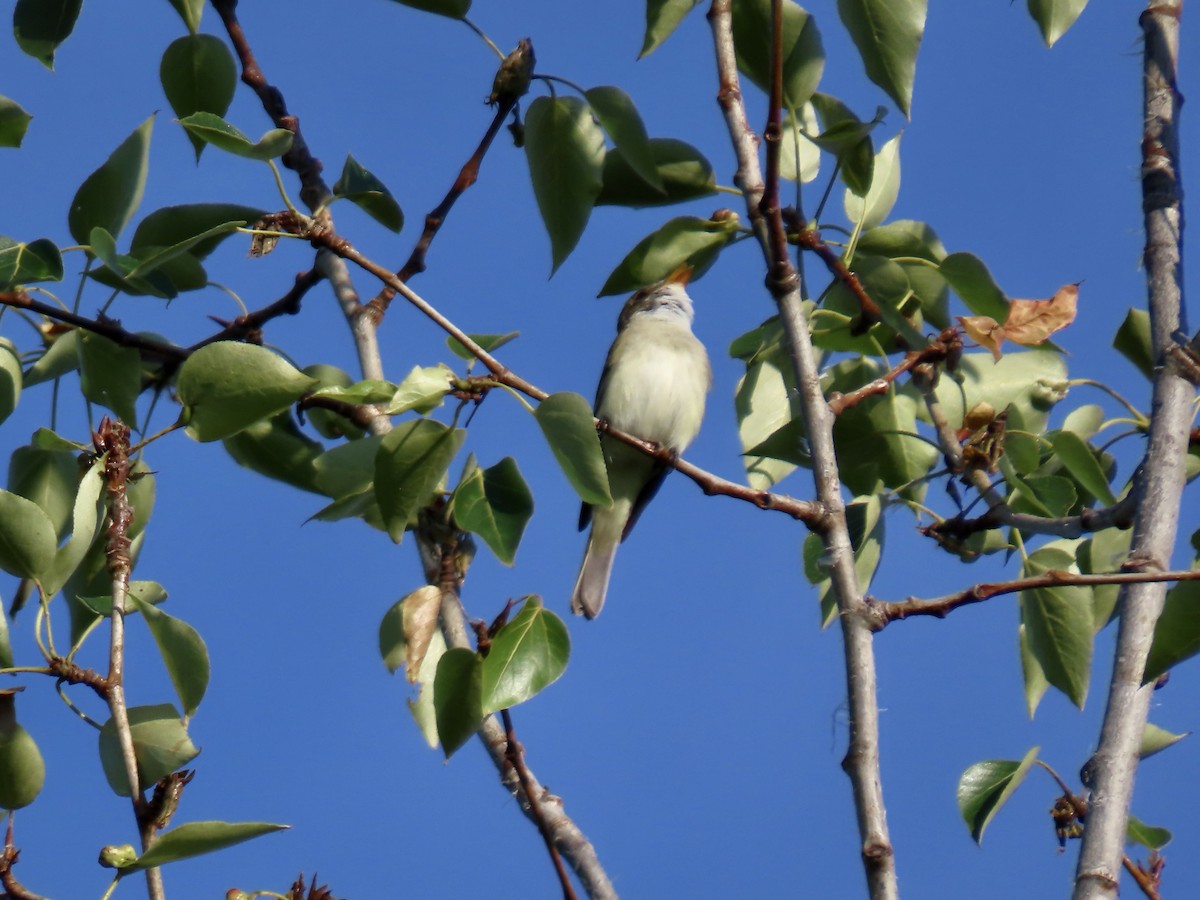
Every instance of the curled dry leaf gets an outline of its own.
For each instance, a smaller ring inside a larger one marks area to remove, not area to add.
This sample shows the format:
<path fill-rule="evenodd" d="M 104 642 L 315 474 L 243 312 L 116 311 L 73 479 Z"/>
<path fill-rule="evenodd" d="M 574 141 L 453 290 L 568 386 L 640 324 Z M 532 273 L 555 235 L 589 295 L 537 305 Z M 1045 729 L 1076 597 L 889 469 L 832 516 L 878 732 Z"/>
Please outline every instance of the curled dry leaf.
<path fill-rule="evenodd" d="M 1079 287 L 1078 283 L 1063 286 L 1049 300 L 1012 300 L 1007 318 L 1003 325 L 997 324 L 994 319 L 984 316 L 958 317 L 966 334 L 991 352 L 996 360 L 1001 356 L 1000 346 L 1005 339 L 1024 346 L 1036 346 L 1047 340 L 1050 336 L 1073 322 L 1076 315 Z"/>
<path fill-rule="evenodd" d="M 406 652 L 405 666 L 407 679 L 410 684 L 416 682 L 420 668 L 430 644 L 433 633 L 437 628 L 441 602 L 441 590 L 433 585 L 425 585 L 412 592 L 404 598 L 402 608 L 402 618 Z"/>

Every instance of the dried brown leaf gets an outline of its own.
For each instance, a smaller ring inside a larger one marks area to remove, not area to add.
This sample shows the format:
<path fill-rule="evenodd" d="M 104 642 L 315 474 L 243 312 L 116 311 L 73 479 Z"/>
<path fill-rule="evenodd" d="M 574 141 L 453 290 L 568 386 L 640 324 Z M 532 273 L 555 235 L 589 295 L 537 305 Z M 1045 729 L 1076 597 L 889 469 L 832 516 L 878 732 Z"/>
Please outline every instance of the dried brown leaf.
<path fill-rule="evenodd" d="M 1000 346 L 1004 339 L 1004 329 L 993 318 L 986 316 L 977 316 L 965 317 L 959 316 L 958 320 L 968 336 L 980 345 L 990 350 L 997 362 L 1001 356 Z"/>
<path fill-rule="evenodd" d="M 1073 322 L 1075 318 L 1079 288 L 1078 284 L 1063 285 L 1049 300 L 1012 300 L 1009 314 L 1003 326 L 1003 337 L 1024 346 L 1034 346 L 1042 343 L 1055 333 Z"/>
<path fill-rule="evenodd" d="M 441 603 L 441 590 L 433 585 L 425 585 L 412 592 L 404 598 L 402 606 L 402 620 L 406 651 L 406 678 L 409 683 L 415 683 L 433 634 L 437 627 Z"/>

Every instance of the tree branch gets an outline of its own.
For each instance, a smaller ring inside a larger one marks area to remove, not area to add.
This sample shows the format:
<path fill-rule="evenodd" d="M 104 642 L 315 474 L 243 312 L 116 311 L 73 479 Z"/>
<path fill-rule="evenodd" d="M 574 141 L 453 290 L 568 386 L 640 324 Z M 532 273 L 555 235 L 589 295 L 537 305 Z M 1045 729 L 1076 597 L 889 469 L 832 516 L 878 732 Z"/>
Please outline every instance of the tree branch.
<path fill-rule="evenodd" d="M 128 532 L 134 512 L 127 499 L 127 484 L 131 465 L 128 456 L 130 430 L 128 426 L 105 417 L 101 422 L 96 437 L 96 452 L 106 453 L 105 478 L 108 501 L 108 536 L 105 550 L 112 588 L 112 601 L 109 670 L 106 680 L 106 697 L 120 749 L 134 813 L 138 825 L 143 853 L 153 845 L 156 834 L 155 825 L 140 787 L 137 762 L 124 694 L 124 622 L 132 562 Z M 164 900 L 165 896 L 160 869 L 153 867 L 145 871 L 150 900 Z"/>
<path fill-rule="evenodd" d="M 889 900 L 898 896 L 893 850 L 888 833 L 880 776 L 878 710 L 872 634 L 854 566 L 853 550 L 847 529 L 832 433 L 833 417 L 820 386 L 818 366 L 802 304 L 803 284 L 790 262 L 777 191 L 778 150 L 768 143 L 769 183 L 775 186 L 775 193 L 766 192 L 757 156 L 758 142 L 747 121 L 740 88 L 732 35 L 731 0 L 713 0 L 708 16 L 713 33 L 719 81 L 718 99 L 739 164 L 735 181 L 745 196 L 749 218 L 760 244 L 768 271 L 767 283 L 776 302 L 787 337 L 806 431 L 809 439 L 818 499 L 824 508 L 826 527 L 820 532 L 831 566 L 831 579 L 838 606 L 846 660 L 850 740 L 843 766 L 852 783 L 866 879 L 872 900 Z M 781 103 L 781 1 L 773 0 L 773 66 L 768 134 L 778 134 Z"/>
<path fill-rule="evenodd" d="M 993 597 L 1039 588 L 1065 585 L 1078 586 L 1095 586 L 1115 584 L 1138 584 L 1200 580 L 1200 570 L 1186 570 L 1159 572 L 1141 572 L 1135 571 L 1092 574 L 1082 574 L 1056 570 L 1051 570 L 1040 575 L 1000 582 L 976 584 L 962 591 L 936 598 L 926 599 L 910 597 L 903 601 L 887 602 L 868 597 L 868 610 L 875 631 L 879 631 L 892 622 L 915 616 L 929 616 L 944 618 L 955 609 L 987 600 Z"/>
<path fill-rule="evenodd" d="M 1148 446 L 1133 489 L 1138 502 L 1130 555 L 1155 568 L 1166 569 L 1177 531 L 1194 387 L 1171 363 L 1172 334 L 1183 327 L 1182 198 L 1178 174 L 1179 142 L 1176 121 L 1182 99 L 1176 88 L 1176 78 L 1181 0 L 1151 0 L 1139 20 L 1144 34 L 1144 131 L 1142 141 L 1142 188 L 1146 242 L 1144 261 L 1147 277 L 1152 349 L 1156 365 Z M 1120 622 L 1106 710 L 1095 760 L 1095 776 L 1075 881 L 1074 900 L 1098 900 L 1116 897 L 1141 735 L 1146 721 L 1153 687 L 1142 683 L 1154 629 L 1163 607 L 1166 585 L 1143 583 L 1124 588 L 1117 605 Z"/>

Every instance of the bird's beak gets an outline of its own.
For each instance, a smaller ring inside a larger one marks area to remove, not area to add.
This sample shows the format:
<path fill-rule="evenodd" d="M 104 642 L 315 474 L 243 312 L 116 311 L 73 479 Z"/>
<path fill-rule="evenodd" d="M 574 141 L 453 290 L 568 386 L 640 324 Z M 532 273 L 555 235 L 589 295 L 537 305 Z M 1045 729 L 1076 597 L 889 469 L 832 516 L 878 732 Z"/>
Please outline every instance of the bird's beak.
<path fill-rule="evenodd" d="M 694 270 L 693 267 L 685 263 L 681 265 L 671 272 L 664 280 L 665 283 L 670 283 L 679 284 L 685 286 L 687 285 Z"/>

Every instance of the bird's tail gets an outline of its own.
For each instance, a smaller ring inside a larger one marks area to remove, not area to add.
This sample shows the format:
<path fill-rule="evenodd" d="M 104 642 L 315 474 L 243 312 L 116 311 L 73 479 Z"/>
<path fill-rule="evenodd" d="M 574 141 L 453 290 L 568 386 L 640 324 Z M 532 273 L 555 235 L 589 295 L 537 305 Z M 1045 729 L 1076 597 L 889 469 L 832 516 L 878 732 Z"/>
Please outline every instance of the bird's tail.
<path fill-rule="evenodd" d="M 594 532 L 589 537 L 583 561 L 573 593 L 571 604 L 573 613 L 593 619 L 598 616 L 604 604 L 617 548 L 618 541 L 603 542 L 606 546 L 597 546 Z"/>

